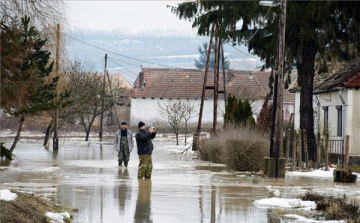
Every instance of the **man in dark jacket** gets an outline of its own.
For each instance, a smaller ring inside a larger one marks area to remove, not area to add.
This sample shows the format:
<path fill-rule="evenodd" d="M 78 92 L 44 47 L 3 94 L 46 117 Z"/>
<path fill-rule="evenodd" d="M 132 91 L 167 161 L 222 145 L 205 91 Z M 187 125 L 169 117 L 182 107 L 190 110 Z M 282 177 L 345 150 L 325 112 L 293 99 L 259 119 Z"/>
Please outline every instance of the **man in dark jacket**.
<path fill-rule="evenodd" d="M 149 131 L 146 131 L 146 126 L 144 122 L 140 121 L 138 124 L 139 131 L 135 135 L 137 146 L 139 158 L 138 178 L 142 178 L 149 179 L 151 178 L 152 168 L 152 158 L 153 144 L 151 140 L 155 138 L 156 132 L 154 128 L 152 127 L 149 128 Z"/>

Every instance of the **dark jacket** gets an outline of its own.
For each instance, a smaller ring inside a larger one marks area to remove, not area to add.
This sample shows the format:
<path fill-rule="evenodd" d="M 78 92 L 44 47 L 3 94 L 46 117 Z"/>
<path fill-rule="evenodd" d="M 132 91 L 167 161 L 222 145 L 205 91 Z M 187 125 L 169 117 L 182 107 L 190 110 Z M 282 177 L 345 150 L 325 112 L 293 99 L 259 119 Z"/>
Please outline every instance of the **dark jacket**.
<path fill-rule="evenodd" d="M 136 134 L 135 136 L 138 150 L 138 155 L 147 155 L 152 154 L 153 149 L 153 145 L 151 139 L 154 139 L 157 132 L 151 133 L 144 130 L 139 130 Z"/>

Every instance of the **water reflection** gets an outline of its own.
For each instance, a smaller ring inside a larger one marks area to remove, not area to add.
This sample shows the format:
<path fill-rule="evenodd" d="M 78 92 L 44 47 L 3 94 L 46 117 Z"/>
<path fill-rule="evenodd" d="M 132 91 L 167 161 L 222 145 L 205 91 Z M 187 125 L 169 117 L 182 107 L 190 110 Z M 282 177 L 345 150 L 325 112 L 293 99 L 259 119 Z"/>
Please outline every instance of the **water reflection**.
<path fill-rule="evenodd" d="M 135 213 L 134 218 L 134 222 L 137 223 L 152 223 L 153 221 L 151 217 L 151 202 L 150 197 L 151 199 L 152 184 L 151 180 L 144 180 L 140 179 L 139 178 L 138 183 L 139 190 L 137 199 Z"/>
<path fill-rule="evenodd" d="M 116 189 L 118 190 L 119 208 L 121 214 L 124 210 L 126 205 L 126 201 L 129 201 L 130 199 L 131 189 L 130 185 L 126 184 L 122 184 L 117 188 Z M 129 178 L 129 174 L 128 169 L 124 168 L 119 168 L 118 171 L 118 179 L 121 180 L 128 180 Z"/>

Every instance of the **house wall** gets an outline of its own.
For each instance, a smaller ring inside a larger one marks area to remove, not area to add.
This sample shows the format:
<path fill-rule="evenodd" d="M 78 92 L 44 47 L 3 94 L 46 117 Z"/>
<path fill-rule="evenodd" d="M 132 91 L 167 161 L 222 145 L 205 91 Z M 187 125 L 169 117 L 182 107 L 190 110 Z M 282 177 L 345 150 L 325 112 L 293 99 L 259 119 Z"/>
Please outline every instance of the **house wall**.
<path fill-rule="evenodd" d="M 342 95 L 345 101 L 345 111 L 343 112 L 344 118 L 344 136 L 348 135 L 350 136 L 350 140 L 349 144 L 350 148 L 350 156 L 360 156 L 360 98 L 360 90 L 350 89 L 346 89 L 342 91 Z M 317 119 L 317 97 L 320 103 L 320 118 L 319 116 L 320 124 L 320 132 L 322 136 L 324 133 L 324 111 L 323 107 L 328 105 L 328 120 L 329 138 L 333 140 L 340 140 L 343 138 L 341 136 L 337 136 L 338 114 L 338 111 L 335 106 L 341 106 L 342 102 L 339 95 L 339 91 L 333 91 L 335 92 L 330 92 L 314 95 L 314 102 L 313 106 L 314 110 L 314 123 L 315 131 L 316 133 L 318 128 Z M 295 92 L 295 129 L 300 129 L 300 114 L 299 110 L 300 104 L 300 92 Z"/>
<path fill-rule="evenodd" d="M 351 89 L 350 91 L 349 89 L 349 108 L 350 112 L 349 117 L 349 123 L 351 123 L 351 127 L 349 131 L 350 139 L 350 154 L 360 156 L 360 89 L 356 90 L 355 89 Z"/>
<path fill-rule="evenodd" d="M 360 156 L 360 118 L 359 114 L 360 108 L 360 91 L 352 89 L 346 89 L 341 92 L 345 102 L 345 111 L 343 112 L 344 118 L 344 129 L 343 136 L 350 135 L 349 147 L 350 145 L 350 155 L 355 156 Z M 328 105 L 328 115 L 329 135 L 330 139 L 341 140 L 342 138 L 341 136 L 337 136 L 338 120 L 338 111 L 335 106 L 341 106 L 342 104 L 338 91 L 333 92 L 323 93 L 318 95 L 321 107 L 320 112 L 320 133 L 323 134 L 324 132 L 324 111 L 323 107 Z"/>
<path fill-rule="evenodd" d="M 139 121 L 143 121 L 149 125 L 154 123 L 161 122 L 165 121 L 159 113 L 159 108 L 158 103 L 161 103 L 163 105 L 169 101 L 165 99 L 153 98 L 155 99 L 147 98 L 131 98 L 130 123 L 132 126 L 136 126 Z M 213 106 L 214 102 L 212 98 L 204 101 L 204 107 L 202 119 L 202 125 L 208 125 L 212 126 L 213 118 Z M 197 126 L 199 117 L 198 114 L 199 113 L 201 100 L 189 100 L 195 107 L 194 117 L 188 121 L 189 126 Z M 225 110 L 224 101 L 221 99 L 219 99 L 218 104 L 218 115 L 217 120 L 218 124 L 223 124 L 223 117 Z M 251 105 L 255 121 L 261 109 L 264 100 L 259 100 L 252 103 Z M 180 100 L 187 101 L 184 99 L 178 99 Z"/>

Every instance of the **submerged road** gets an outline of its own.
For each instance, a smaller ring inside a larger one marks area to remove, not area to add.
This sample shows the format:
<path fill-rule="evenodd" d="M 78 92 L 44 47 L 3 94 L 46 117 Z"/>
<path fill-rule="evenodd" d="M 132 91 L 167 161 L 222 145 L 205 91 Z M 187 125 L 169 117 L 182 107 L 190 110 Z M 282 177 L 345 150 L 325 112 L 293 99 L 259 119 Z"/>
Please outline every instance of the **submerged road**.
<path fill-rule="evenodd" d="M 73 222 L 82 223 L 148 222 L 161 223 L 234 222 L 267 223 L 284 222 L 279 219 L 271 219 L 268 209 L 260 209 L 252 203 L 259 199 L 278 196 L 285 198 L 297 198 L 305 191 L 313 189 L 325 190 L 336 187 L 330 180 L 323 180 L 319 183 L 317 179 L 311 178 L 275 179 L 261 178 L 255 179 L 238 172 L 228 172 L 223 165 L 199 161 L 193 158 L 193 153 L 181 158 L 173 152 L 183 151 L 186 146 L 174 146 L 175 142 L 170 142 L 165 138 L 159 137 L 153 141 L 155 148 L 153 154 L 153 172 L 151 180 L 137 180 L 138 157 L 135 148 L 132 153 L 128 168 L 117 167 L 117 154 L 113 146 L 113 138 L 105 138 L 102 144 L 98 143 L 96 139 L 91 139 L 90 143 L 84 142 L 79 138 L 68 138 L 60 140 L 60 148 L 57 154 L 43 148 L 41 139 L 36 138 L 21 140 L 14 152 L 16 159 L 10 162 L 1 161 L 1 189 L 9 189 L 13 188 L 33 192 L 63 205 L 78 208 L 78 212 L 73 214 Z M 353 185 L 342 190 L 357 192 L 357 186 Z M 8 138 L 1 138 L 9 146 L 12 139 Z M 277 190 L 278 194 L 269 189 L 269 185 Z"/>

